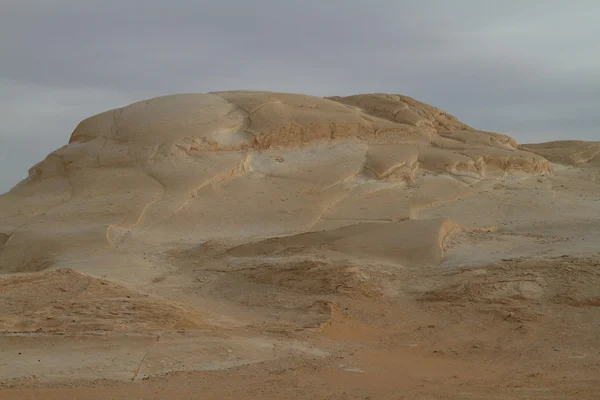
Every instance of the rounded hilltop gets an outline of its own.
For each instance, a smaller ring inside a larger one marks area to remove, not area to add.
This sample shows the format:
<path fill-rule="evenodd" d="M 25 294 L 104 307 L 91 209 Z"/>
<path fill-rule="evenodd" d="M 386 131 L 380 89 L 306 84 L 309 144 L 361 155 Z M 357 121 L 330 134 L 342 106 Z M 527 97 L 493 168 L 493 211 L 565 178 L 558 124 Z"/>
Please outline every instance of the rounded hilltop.
<path fill-rule="evenodd" d="M 396 383 L 398 359 L 436 369 L 443 356 L 445 374 L 456 384 L 457 369 L 487 388 L 490 381 L 472 377 L 471 371 L 512 371 L 539 386 L 539 370 L 555 372 L 546 379 L 554 386 L 558 375 L 571 377 L 576 370 L 586 386 L 595 376 L 588 363 L 598 363 L 598 277 L 600 143 L 572 141 L 520 145 L 509 136 L 474 129 L 441 110 L 401 95 L 375 94 L 322 98 L 295 94 L 239 91 L 157 97 L 93 116 L 78 124 L 68 143 L 31 168 L 29 177 L 0 197 L 0 342 L 19 363 L 0 365 L 2 379 L 84 380 L 128 380 L 133 385 L 181 379 L 208 382 L 217 374 L 247 390 L 245 371 L 268 384 L 278 367 L 297 374 L 299 365 L 310 365 L 308 378 L 348 372 L 371 383 L 376 375 Z M 376 398 L 388 398 L 399 389 L 380 391 Z M 190 379 L 197 370 L 219 370 Z M 506 373 L 494 377 L 504 389 Z M 574 355 L 568 364 L 556 359 Z"/>
<path fill-rule="evenodd" d="M 216 238 L 236 241 L 322 229 L 335 229 L 355 223 L 373 221 L 393 221 L 415 217 L 424 206 L 475 191 L 509 175 L 535 176 L 552 171 L 551 163 L 532 147 L 521 147 L 509 136 L 476 130 L 443 111 L 403 95 L 373 94 L 324 98 L 298 94 L 246 91 L 234 91 L 202 94 L 180 94 L 149 99 L 90 117 L 77 125 L 68 143 L 31 168 L 29 177 L 0 199 L 4 235 L 10 235 L 0 252 L 0 268 L 11 271 L 44 269 L 56 258 L 77 248 L 104 246 L 118 248 L 141 240 L 168 247 L 175 239 L 191 243 Z M 53 234 L 44 234 L 52 226 Z"/>
<path fill-rule="evenodd" d="M 204 94 L 183 94 L 159 97 L 135 103 L 120 109 L 111 110 L 84 120 L 73 132 L 70 142 L 102 138 L 150 143 L 160 143 L 191 138 L 204 149 L 221 150 L 236 150 L 248 148 L 264 149 L 274 146 L 297 145 L 320 139 L 353 138 L 376 143 L 392 143 L 421 138 L 426 140 L 435 131 L 473 130 L 442 111 L 404 96 L 379 94 L 325 98 L 294 94 L 262 92 L 235 91 Z"/>

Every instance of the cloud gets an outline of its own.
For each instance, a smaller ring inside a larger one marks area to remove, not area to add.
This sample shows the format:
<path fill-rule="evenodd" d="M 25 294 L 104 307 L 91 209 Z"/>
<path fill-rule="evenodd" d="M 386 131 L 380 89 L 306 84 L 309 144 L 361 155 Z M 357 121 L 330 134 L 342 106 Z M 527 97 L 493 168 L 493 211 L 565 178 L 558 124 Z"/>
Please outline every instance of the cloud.
<path fill-rule="evenodd" d="M 4 0 L 0 17 L 0 51 L 3 56 L 0 72 L 0 145 L 0 192 L 5 190 L 43 155 L 64 143 L 76 123 L 84 117 L 140 99 L 169 93 L 245 89 L 260 89 L 324 95 L 341 95 L 370 92 L 404 93 L 451 112 L 465 122 L 485 130 L 509 132 L 522 142 L 561 138 L 600 139 L 599 116 L 592 104 L 600 104 L 600 54 L 594 50 L 600 33 L 600 9 L 594 0 L 529 2 L 510 0 L 502 2 L 427 0 L 418 2 L 337 0 L 290 2 L 275 0 L 165 1 L 153 0 L 87 0 Z M 30 137 L 27 153 L 17 143 Z M 17 167 L 13 166 L 15 152 L 23 152 Z"/>

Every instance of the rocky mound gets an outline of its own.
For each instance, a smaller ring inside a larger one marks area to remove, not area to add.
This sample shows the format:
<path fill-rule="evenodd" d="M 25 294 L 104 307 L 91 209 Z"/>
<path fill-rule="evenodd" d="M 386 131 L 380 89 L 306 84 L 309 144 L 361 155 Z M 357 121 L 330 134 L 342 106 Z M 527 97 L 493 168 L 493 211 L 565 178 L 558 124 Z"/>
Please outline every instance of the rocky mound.
<path fill-rule="evenodd" d="M 374 399 L 398 394 L 398 360 L 409 360 L 405 370 L 424 364 L 423 377 L 437 367 L 450 377 L 461 371 L 483 371 L 474 379 L 487 389 L 489 375 L 503 386 L 507 378 L 496 371 L 516 371 L 523 376 L 555 368 L 557 376 L 565 376 L 597 362 L 598 298 L 596 289 L 600 236 L 599 143 L 572 141 L 519 145 L 509 136 L 477 130 L 436 108 L 401 95 L 374 94 L 325 98 L 269 92 L 223 92 L 159 97 L 93 116 L 79 123 L 67 144 L 30 169 L 29 177 L 0 197 L 0 346 L 10 358 L 23 356 L 16 369 L 0 361 L 0 376 L 16 378 L 38 374 L 46 379 L 72 377 L 132 380 L 173 371 L 212 370 L 268 363 L 258 374 L 271 383 L 271 371 L 302 362 L 310 378 L 352 384 L 345 374 L 366 374 L 363 383 L 389 379 L 376 388 Z M 558 360 L 547 344 L 559 345 L 578 358 Z"/>
<path fill-rule="evenodd" d="M 583 165 L 587 164 L 596 166 L 600 165 L 600 142 L 568 141 L 558 141 L 538 144 L 527 144 L 520 146 L 521 149 L 533 152 L 542 156 L 552 162 L 569 165 Z"/>
<path fill-rule="evenodd" d="M 546 174 L 552 169 L 547 159 L 516 147 L 516 142 L 507 136 L 477 131 L 461 123 L 449 114 L 406 97 L 377 94 L 328 99 L 299 95 L 258 92 L 229 92 L 168 96 L 147 100 L 91 117 L 77 126 L 68 145 L 54 152 L 31 169 L 29 177 L 0 199 L 2 213 L 0 271 L 34 271 L 46 268 L 65 254 L 138 246 L 140 242 L 167 247 L 179 242 L 196 243 L 215 238 L 245 241 L 264 237 L 340 227 L 360 222 L 387 221 L 414 217 L 419 210 L 434 202 L 450 200 L 471 192 L 476 185 L 510 174 Z"/>
<path fill-rule="evenodd" d="M 69 269 L 58 269 L 50 272 L 17 276 L 0 277 L 0 300 L 2 304 L 0 319 L 0 331 L 17 333 L 32 332 L 59 332 L 64 333 L 87 332 L 139 332 L 170 329 L 195 329 L 205 326 L 198 312 L 151 296 L 141 294 L 109 281 L 88 276 Z"/>

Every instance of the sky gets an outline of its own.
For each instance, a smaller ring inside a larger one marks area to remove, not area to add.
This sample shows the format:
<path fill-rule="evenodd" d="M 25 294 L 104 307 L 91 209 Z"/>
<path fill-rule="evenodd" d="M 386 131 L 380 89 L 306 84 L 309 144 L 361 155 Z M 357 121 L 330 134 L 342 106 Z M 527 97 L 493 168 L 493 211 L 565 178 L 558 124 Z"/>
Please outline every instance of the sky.
<path fill-rule="evenodd" d="M 0 194 L 27 176 L 27 169 L 67 142 L 77 123 L 86 117 L 150 97 L 168 94 L 242 89 L 280 91 L 325 96 L 380 92 L 408 95 L 449 112 L 468 124 L 482 130 L 507 133 L 522 143 L 567 139 L 600 140 L 600 3 L 596 0 L 503 0 L 426 0 L 414 1 L 392 0 L 116 0 L 0 0 Z"/>

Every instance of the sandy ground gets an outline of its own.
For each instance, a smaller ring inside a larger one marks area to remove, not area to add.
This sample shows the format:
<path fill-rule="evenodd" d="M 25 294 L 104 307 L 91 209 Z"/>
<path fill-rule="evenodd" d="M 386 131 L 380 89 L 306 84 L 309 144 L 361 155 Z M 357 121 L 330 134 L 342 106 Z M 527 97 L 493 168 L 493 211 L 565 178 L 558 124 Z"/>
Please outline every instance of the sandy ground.
<path fill-rule="evenodd" d="M 74 131 L 70 143 L 30 170 L 31 176 L 0 199 L 0 399 L 255 399 L 596 399 L 600 380 L 600 143 L 562 142 L 519 146 L 507 136 L 473 130 L 440 110 L 401 96 L 369 95 L 327 99 L 257 92 L 231 92 L 207 95 L 187 95 L 148 100 L 87 119 Z"/>

